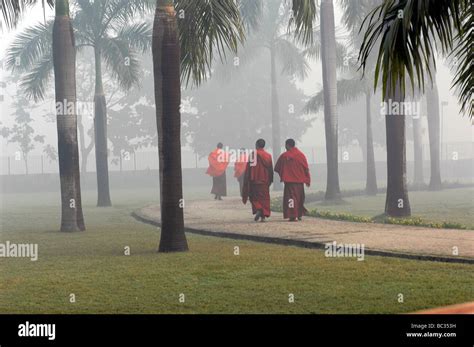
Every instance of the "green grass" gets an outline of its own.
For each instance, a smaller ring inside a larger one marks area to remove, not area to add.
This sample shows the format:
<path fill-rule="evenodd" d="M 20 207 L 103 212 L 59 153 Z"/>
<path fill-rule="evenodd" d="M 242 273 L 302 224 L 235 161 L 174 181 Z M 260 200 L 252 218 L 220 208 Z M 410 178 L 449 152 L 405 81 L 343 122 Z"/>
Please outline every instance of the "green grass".
<path fill-rule="evenodd" d="M 446 227 L 454 227 L 465 226 L 470 229 L 474 229 L 474 188 L 468 187 L 469 188 L 451 189 L 447 189 L 435 192 L 427 191 L 408 192 L 414 221 L 421 221 L 425 224 L 434 223 L 441 224 L 446 221 Z M 382 214 L 385 203 L 385 194 L 379 194 L 373 197 L 365 196 L 360 196 L 344 198 L 344 203 L 340 203 L 332 205 L 325 202 L 312 202 L 305 204 L 308 210 L 316 209 L 319 211 L 324 211 L 335 214 L 346 214 L 369 219 Z"/>
<path fill-rule="evenodd" d="M 0 258 L 0 313 L 401 313 L 474 300 L 472 265 L 439 263 L 368 256 L 361 263 L 354 259 L 326 258 L 323 251 L 207 237 L 188 234 L 190 252 L 178 254 L 157 254 L 159 231 L 154 227 L 137 222 L 129 214 L 135 209 L 158 199 L 153 189 L 145 191 L 113 191 L 114 208 L 100 209 L 95 207 L 95 194 L 84 193 L 85 214 L 88 230 L 83 233 L 66 234 L 57 232 L 58 222 L 58 198 L 55 194 L 3 195 L 1 242 L 39 243 L 39 260 Z M 287 298 L 291 292 L 295 295 L 295 304 L 290 304 Z M 124 256 L 124 246 L 131 247 L 131 256 Z M 187 296 L 183 305 L 177 299 L 182 292 Z M 70 293 L 76 294 L 76 303 L 69 303 Z M 240 256 L 234 256 L 234 246 L 240 246 Z M 397 301 L 399 292 L 404 295 L 404 304 Z"/>

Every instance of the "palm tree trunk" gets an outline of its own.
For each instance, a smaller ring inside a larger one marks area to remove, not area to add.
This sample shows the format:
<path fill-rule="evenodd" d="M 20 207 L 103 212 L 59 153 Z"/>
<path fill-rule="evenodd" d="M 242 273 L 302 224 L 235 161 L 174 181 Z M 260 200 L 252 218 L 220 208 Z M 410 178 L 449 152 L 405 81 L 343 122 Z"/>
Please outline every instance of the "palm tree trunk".
<path fill-rule="evenodd" d="M 188 251 L 188 246 L 184 230 L 184 224 L 181 155 L 181 119 L 180 110 L 181 96 L 180 73 L 180 50 L 177 21 L 173 1 L 169 0 L 158 0 L 155 15 L 153 34 L 153 56 L 156 110 L 157 125 L 159 137 L 161 216 L 161 238 L 158 252 L 171 252 Z"/>
<path fill-rule="evenodd" d="M 439 95 L 436 80 L 436 76 L 433 76 L 433 86 L 427 88 L 426 98 L 427 102 L 427 111 L 428 127 L 430 150 L 430 163 L 431 173 L 429 187 L 432 190 L 438 190 L 442 189 L 441 175 L 440 170 L 440 122 L 439 99 Z"/>
<path fill-rule="evenodd" d="M 85 134 L 84 127 L 82 123 L 82 117 L 81 115 L 81 119 L 78 119 L 78 123 L 79 143 L 81 163 L 81 164 L 80 168 L 82 173 L 87 173 L 87 165 L 88 153 L 86 153 L 85 138 Z"/>
<path fill-rule="evenodd" d="M 321 56 L 323 76 L 324 102 L 324 112 L 326 143 L 327 165 L 327 183 L 325 200 L 335 200 L 340 199 L 340 191 L 338 169 L 338 126 L 337 103 L 336 54 L 335 27 L 333 0 L 321 0 L 320 16 L 321 38 Z"/>
<path fill-rule="evenodd" d="M 386 115 L 386 130 L 387 152 L 387 192 L 386 197 L 385 212 L 388 216 L 397 217 L 411 216 L 411 210 L 408 195 L 406 169 L 406 148 L 405 125 L 405 115 L 394 114 L 390 109 Z M 400 92 L 400 83 L 398 80 L 394 89 L 391 86 L 392 84 L 390 80 L 387 83 L 387 94 L 384 101 L 388 104 L 390 99 L 394 105 L 396 102 L 399 106 L 404 100 Z"/>
<path fill-rule="evenodd" d="M 421 113 L 417 118 L 413 117 L 413 129 L 414 151 L 414 180 L 413 184 L 417 187 L 423 187 L 424 184 L 423 171 L 422 134 L 421 123 Z"/>
<path fill-rule="evenodd" d="M 56 0 L 56 13 L 53 31 L 53 55 L 55 82 L 56 104 L 62 105 L 62 112 L 57 113 L 58 152 L 61 194 L 61 225 L 60 230 L 67 232 L 85 230 L 82 207 L 80 181 L 77 127 L 77 114 L 67 114 L 71 103 L 75 112 L 76 106 L 75 47 L 74 36 L 69 13 L 69 0 Z"/>
<path fill-rule="evenodd" d="M 367 152 L 366 157 L 367 161 L 366 184 L 366 195 L 376 195 L 378 191 L 376 176 L 376 172 L 374 150 L 373 138 L 372 127 L 371 99 L 371 92 L 369 89 L 366 93 L 366 138 Z"/>
<path fill-rule="evenodd" d="M 94 120 L 95 138 L 96 168 L 98 194 L 97 207 L 108 207 L 112 205 L 111 203 L 109 185 L 107 136 L 107 114 L 106 101 L 103 88 L 102 78 L 101 55 L 100 47 L 96 45 L 94 48 L 95 58 L 95 70 L 96 74 L 95 87 L 94 104 L 95 116 Z"/>
<path fill-rule="evenodd" d="M 272 141 L 273 157 L 275 161 L 280 157 L 281 151 L 281 137 L 280 124 L 279 103 L 277 85 L 276 62 L 276 55 L 275 48 L 272 46 L 270 50 L 271 68 L 271 100 L 272 122 Z M 282 185 L 280 181 L 276 180 L 273 184 L 273 189 L 277 191 L 282 191 Z"/>

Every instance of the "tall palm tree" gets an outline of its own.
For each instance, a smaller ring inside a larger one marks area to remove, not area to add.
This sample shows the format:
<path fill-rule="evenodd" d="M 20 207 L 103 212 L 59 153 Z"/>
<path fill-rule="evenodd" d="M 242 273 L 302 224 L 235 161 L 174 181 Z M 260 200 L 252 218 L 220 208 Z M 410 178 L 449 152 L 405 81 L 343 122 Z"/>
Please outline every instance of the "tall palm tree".
<path fill-rule="evenodd" d="M 372 125 L 372 112 L 371 108 L 373 93 L 371 86 L 372 82 L 368 77 L 361 78 L 361 75 L 350 64 L 347 72 L 351 78 L 342 78 L 337 81 L 337 101 L 338 105 L 344 105 L 363 97 L 365 98 L 366 116 L 366 173 L 366 195 L 376 195 L 378 191 L 376 175 L 374 148 Z M 324 106 L 324 91 L 320 91 L 309 100 L 304 109 L 305 113 L 319 113 Z"/>
<path fill-rule="evenodd" d="M 415 81 L 423 90 L 426 72 L 431 78 L 435 72 L 435 55 L 437 48 L 446 54 L 454 54 L 459 62 L 454 82 L 454 86 L 459 88 L 461 105 L 463 111 L 472 117 L 472 91 L 473 87 L 472 60 L 472 2 L 465 0 L 441 1 L 428 0 L 424 1 L 400 0 L 398 1 L 386 1 L 375 9 L 367 17 L 368 29 L 365 34 L 359 57 L 363 68 L 366 69 L 368 57 L 375 46 L 379 46 L 377 57 L 375 85 L 377 84 L 381 73 L 383 95 L 396 101 L 402 101 L 405 94 L 405 76 L 409 77 L 413 88 Z M 387 115 L 386 120 L 387 131 L 388 179 L 386 209 L 387 214 L 397 216 L 405 216 L 410 214 L 406 184 L 405 137 L 404 117 Z M 436 44 L 439 39 L 440 45 Z"/>
<path fill-rule="evenodd" d="M 181 159 L 180 126 L 180 75 L 186 83 L 191 80 L 196 84 L 200 83 L 208 76 L 211 63 L 215 54 L 224 60 L 226 48 L 236 51 L 238 45 L 244 38 L 244 26 L 240 16 L 238 4 L 232 0 L 193 0 L 187 1 L 157 0 L 153 33 L 153 55 L 155 86 L 155 96 L 159 142 L 160 183 L 161 193 L 161 236 L 159 252 L 187 251 L 188 247 L 184 231 Z M 298 38 L 308 43 L 312 38 L 312 26 L 315 11 L 314 2 L 309 0 L 293 1 L 294 21 Z M 240 3 L 241 6 L 249 5 L 249 0 Z M 180 14 L 186 14 L 180 19 Z"/>
<path fill-rule="evenodd" d="M 343 78 L 337 81 L 337 104 L 344 104 L 353 101 L 362 96 L 365 96 L 366 116 L 366 191 L 367 195 L 376 195 L 378 190 L 376 176 L 374 149 L 372 127 L 372 114 L 371 110 L 372 94 L 371 86 L 373 78 L 373 73 L 363 76 L 358 72 L 358 68 L 351 57 L 351 51 L 336 41 L 336 49 L 337 53 L 336 66 L 351 77 L 349 78 Z M 343 12 L 343 20 L 345 27 L 350 30 L 351 45 L 357 47 L 362 43 L 358 34 L 364 19 L 367 14 L 380 0 L 340 0 Z M 326 98 L 324 90 L 311 97 L 304 111 L 309 112 L 318 112 L 325 104 Z"/>
<path fill-rule="evenodd" d="M 437 84 L 436 76 L 432 76 L 432 84 L 427 86 L 426 91 L 427 114 L 428 124 L 428 130 L 430 149 L 430 176 L 429 189 L 434 191 L 442 189 L 441 171 L 440 166 L 441 158 L 440 147 L 441 149 L 440 138 L 440 116 L 439 103 L 440 105 L 439 94 Z"/>
<path fill-rule="evenodd" d="M 69 2 L 65 0 L 56 0 L 56 14 L 54 23 L 47 36 L 53 40 L 49 44 L 50 58 L 48 64 L 50 68 L 54 70 L 55 81 L 56 101 L 57 109 L 58 156 L 60 176 L 61 198 L 61 223 L 60 230 L 65 232 L 84 231 L 85 227 L 82 209 L 79 166 L 79 160 L 77 134 L 77 115 L 66 111 L 69 109 L 76 110 L 75 49 L 74 35 L 69 14 Z M 19 1 L 12 1 L 2 0 L 2 13 L 7 26 L 14 27 L 23 11 L 29 6 L 37 2 L 33 0 Z M 48 0 L 48 4 L 52 6 L 54 1 Z M 69 104 L 74 106 L 69 108 Z"/>
<path fill-rule="evenodd" d="M 336 200 L 340 198 L 340 191 L 338 167 L 338 125 L 337 102 L 337 86 L 336 63 L 336 41 L 334 11 L 334 5 L 332 0 L 321 0 L 320 11 L 321 49 L 321 56 L 323 79 L 324 101 L 324 114 L 326 142 L 327 170 L 327 184 L 325 198 L 327 200 Z"/>
<path fill-rule="evenodd" d="M 139 84 L 140 68 L 137 55 L 149 49 L 151 42 L 151 27 L 146 23 L 130 23 L 134 13 L 144 13 L 150 4 L 145 0 L 126 1 L 122 0 L 107 0 L 91 2 L 87 0 L 76 0 L 78 6 L 73 19 L 73 24 L 77 49 L 92 48 L 94 53 L 95 72 L 94 119 L 96 164 L 98 195 L 97 205 L 103 207 L 111 205 L 109 185 L 108 163 L 107 128 L 107 110 L 103 82 L 103 69 L 102 65 L 104 61 L 111 75 L 125 91 L 129 89 L 135 84 Z M 47 85 L 53 69 L 51 43 L 52 21 L 28 28 L 16 38 L 8 51 L 7 64 L 10 68 L 28 72 L 21 83 L 25 88 L 25 92 L 36 100 L 44 99 L 44 91 Z M 15 64 L 19 56 L 20 66 Z"/>
<path fill-rule="evenodd" d="M 69 0 L 56 0 L 55 7 L 55 16 L 52 39 L 53 62 L 54 68 L 57 115 L 58 150 L 61 191 L 62 212 L 61 225 L 61 231 L 81 231 L 85 230 L 84 220 L 82 210 L 78 145 L 76 103 L 76 76 L 75 72 L 76 56 L 74 35 L 69 14 Z M 72 103 L 74 113 L 69 114 L 68 110 Z"/>
<path fill-rule="evenodd" d="M 95 60 L 95 77 L 94 116 L 96 167 L 98 195 L 97 206 L 102 207 L 111 206 L 108 166 L 107 121 L 107 108 L 103 84 L 103 73 L 102 62 L 106 63 L 113 75 L 124 89 L 128 89 L 139 82 L 139 66 L 136 54 L 147 50 L 150 42 L 151 32 L 146 23 L 130 24 L 135 16 L 140 13 L 144 13 L 149 7 L 149 1 L 143 0 L 126 1 L 122 0 L 104 0 L 91 2 L 87 0 L 77 0 L 78 10 L 75 21 L 78 30 L 81 34 L 81 45 L 93 47 Z"/>
<path fill-rule="evenodd" d="M 264 2 L 259 10 L 261 14 L 258 22 L 258 26 L 254 27 L 251 33 L 239 53 L 240 65 L 244 65 L 248 61 L 250 61 L 263 54 L 268 52 L 268 61 L 270 80 L 270 106 L 272 130 L 272 149 L 274 158 L 278 158 L 281 153 L 282 142 L 281 135 L 281 124 L 278 85 L 278 67 L 281 66 L 281 73 L 290 76 L 295 76 L 301 79 L 306 79 L 309 69 L 306 52 L 298 46 L 292 32 L 287 30 L 290 18 L 290 8 L 285 1 L 277 0 Z M 280 182 L 274 182 L 274 190 L 281 190 L 282 186 Z M 221 74 L 226 75 L 234 69 L 224 66 L 225 70 Z M 250 13 L 241 11 L 244 20 Z"/>
<path fill-rule="evenodd" d="M 361 76 L 363 88 L 356 88 L 353 90 L 362 90 L 365 94 L 366 116 L 366 156 L 367 160 L 366 173 L 366 193 L 369 195 L 376 195 L 378 191 L 376 176 L 375 160 L 373 139 L 371 106 L 373 94 L 370 85 L 375 77 L 373 68 L 367 76 Z M 382 0 L 340 0 L 343 11 L 343 21 L 345 25 L 351 32 L 353 43 L 356 47 L 360 47 L 362 42 L 360 32 L 364 30 L 363 23 L 366 16 L 375 6 L 380 4 Z M 371 64 L 375 64 L 375 58 L 373 54 L 368 57 Z M 353 61 L 350 61 L 350 66 L 354 69 Z"/>

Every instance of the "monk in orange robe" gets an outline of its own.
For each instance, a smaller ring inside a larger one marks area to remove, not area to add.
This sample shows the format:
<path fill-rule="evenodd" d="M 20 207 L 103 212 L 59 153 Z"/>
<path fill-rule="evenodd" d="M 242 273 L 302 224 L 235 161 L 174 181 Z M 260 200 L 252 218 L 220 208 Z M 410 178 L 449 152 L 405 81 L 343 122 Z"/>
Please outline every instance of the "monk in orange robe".
<path fill-rule="evenodd" d="M 209 163 L 209 167 L 206 173 L 212 177 L 213 177 L 213 184 L 211 194 L 214 194 L 216 200 L 222 200 L 222 196 L 227 196 L 226 181 L 226 171 L 228 164 L 229 166 L 228 156 L 223 149 L 223 143 L 218 143 L 217 147 L 214 151 L 210 153 L 208 159 Z"/>
<path fill-rule="evenodd" d="M 234 176 L 238 181 L 239 182 L 240 194 L 242 196 L 243 185 L 244 181 L 244 174 L 245 174 L 248 162 L 248 156 L 246 152 L 245 154 L 245 149 L 241 149 L 241 150 L 237 159 L 234 165 Z"/>
<path fill-rule="evenodd" d="M 256 143 L 256 150 L 253 157 L 247 165 L 247 169 L 245 173 L 244 183 L 243 187 L 242 200 L 245 205 L 248 200 L 250 200 L 252 207 L 252 211 L 255 216 L 254 220 L 263 222 L 271 215 L 270 206 L 270 186 L 273 182 L 273 165 L 272 156 L 264 150 L 265 142 L 263 139 L 259 139 Z"/>
<path fill-rule="evenodd" d="M 283 206 L 284 218 L 293 221 L 301 220 L 303 215 L 307 212 L 304 206 L 305 197 L 304 184 L 308 187 L 310 186 L 311 180 L 308 163 L 306 157 L 299 149 L 295 147 L 295 141 L 292 139 L 288 139 L 285 144 L 286 149 L 287 151 L 281 155 L 276 164 L 275 170 L 280 176 L 282 182 L 284 182 L 284 189 Z"/>

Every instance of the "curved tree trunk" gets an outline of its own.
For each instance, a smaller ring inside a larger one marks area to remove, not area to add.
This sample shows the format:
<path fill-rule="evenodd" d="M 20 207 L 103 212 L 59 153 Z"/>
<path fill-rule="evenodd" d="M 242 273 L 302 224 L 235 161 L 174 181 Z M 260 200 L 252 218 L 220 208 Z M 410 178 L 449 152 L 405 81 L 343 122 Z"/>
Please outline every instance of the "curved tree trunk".
<path fill-rule="evenodd" d="M 389 109 L 386 115 L 387 166 L 387 192 L 386 197 L 385 212 L 388 216 L 397 217 L 411 216 L 411 210 L 408 195 L 406 169 L 406 148 L 405 125 L 405 115 L 395 114 Z M 404 100 L 400 92 L 400 83 L 398 80 L 394 90 L 391 86 L 391 81 L 389 79 L 385 101 L 388 105 L 390 99 L 392 104 L 398 103 L 399 106 Z"/>
<path fill-rule="evenodd" d="M 340 191 L 338 169 L 338 125 L 337 102 L 336 54 L 335 25 L 333 0 L 321 0 L 320 16 L 321 38 L 321 55 L 323 78 L 324 100 L 324 114 L 326 142 L 327 166 L 327 183 L 325 200 L 335 200 L 340 199 Z"/>
<path fill-rule="evenodd" d="M 53 54 L 55 83 L 56 105 L 63 105 L 57 108 L 58 154 L 61 191 L 61 231 L 69 232 L 85 230 L 82 207 L 80 183 L 79 160 L 76 106 L 75 47 L 74 36 L 69 15 L 69 4 L 67 0 L 57 0 L 56 5 L 56 15 L 53 30 Z M 74 110 L 73 114 L 69 114 L 67 110 Z M 73 104 L 73 108 L 68 106 Z"/>
<path fill-rule="evenodd" d="M 94 47 L 95 59 L 95 69 L 96 75 L 95 84 L 94 107 L 95 116 L 94 120 L 95 138 L 96 169 L 98 197 L 97 204 L 98 207 L 107 207 L 111 206 L 109 183 L 108 163 L 107 128 L 107 114 L 106 101 L 103 88 L 102 78 L 101 55 L 100 47 L 96 46 Z"/>
<path fill-rule="evenodd" d="M 271 66 L 271 100 L 272 122 L 272 141 L 273 157 L 275 161 L 280 157 L 281 153 L 281 145 L 282 147 L 281 139 L 280 124 L 279 103 L 277 85 L 276 62 L 276 57 L 275 48 L 272 46 L 270 50 Z M 282 185 L 280 180 L 276 180 L 273 184 L 273 189 L 277 191 L 282 190 Z"/>
<path fill-rule="evenodd" d="M 378 191 L 376 176 L 376 172 L 374 150 L 373 138 L 372 125 L 371 100 L 371 92 L 369 89 L 366 93 L 366 138 L 367 138 L 366 142 L 367 147 L 366 156 L 367 163 L 366 182 L 366 195 L 376 195 Z"/>
<path fill-rule="evenodd" d="M 155 92 L 156 114 L 159 139 L 161 215 L 161 238 L 158 252 L 169 252 L 188 251 L 188 246 L 184 230 L 184 216 L 183 212 L 184 206 L 182 183 L 181 152 L 181 124 L 180 105 L 181 101 L 180 68 L 180 49 L 177 22 L 174 6 L 172 0 L 158 0 L 155 15 L 153 34 L 153 57 Z"/>
<path fill-rule="evenodd" d="M 429 187 L 432 190 L 438 190 L 442 189 L 441 175 L 440 170 L 440 123 L 439 100 L 438 88 L 436 82 L 436 76 L 433 76 L 433 86 L 427 88 L 426 96 L 427 104 L 427 113 L 428 127 L 430 150 L 430 165 L 431 171 Z"/>

